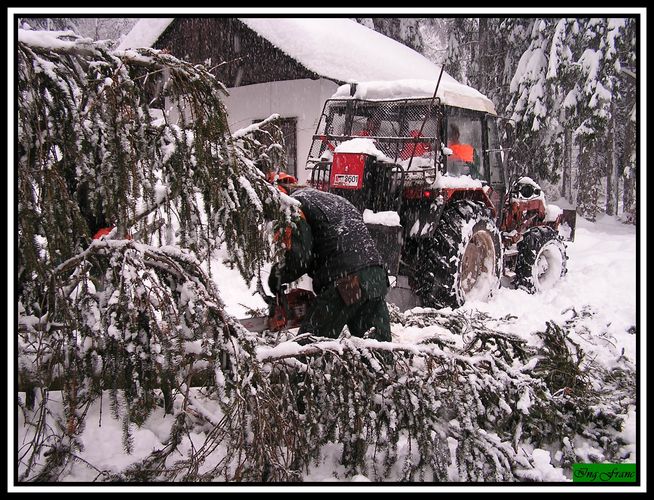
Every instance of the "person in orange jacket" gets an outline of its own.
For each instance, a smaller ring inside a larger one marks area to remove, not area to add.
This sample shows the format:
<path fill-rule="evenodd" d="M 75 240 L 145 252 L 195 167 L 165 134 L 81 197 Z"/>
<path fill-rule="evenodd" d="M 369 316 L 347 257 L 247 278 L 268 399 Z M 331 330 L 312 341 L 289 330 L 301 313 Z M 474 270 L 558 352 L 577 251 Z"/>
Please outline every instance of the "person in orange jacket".
<path fill-rule="evenodd" d="M 475 150 L 472 145 L 464 143 L 460 143 L 460 132 L 458 126 L 450 123 L 448 141 L 448 148 L 452 150 L 452 154 L 448 156 L 448 163 L 452 162 L 452 166 L 456 166 L 456 174 L 461 175 L 470 175 L 474 178 L 479 178 L 479 161 Z M 460 162 L 463 165 L 455 165 Z"/>

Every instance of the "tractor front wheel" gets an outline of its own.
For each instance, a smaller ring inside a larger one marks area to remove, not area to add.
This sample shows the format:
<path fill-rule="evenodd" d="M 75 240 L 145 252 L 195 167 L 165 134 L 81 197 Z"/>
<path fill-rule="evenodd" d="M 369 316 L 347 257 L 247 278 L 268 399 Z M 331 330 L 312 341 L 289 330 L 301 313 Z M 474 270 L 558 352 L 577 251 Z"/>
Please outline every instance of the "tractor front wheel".
<path fill-rule="evenodd" d="M 522 240 L 517 245 L 518 255 L 516 265 L 516 285 L 532 293 L 540 292 L 552 288 L 567 272 L 567 258 L 565 246 L 558 234 L 554 229 L 545 226 L 532 228 L 525 233 Z"/>

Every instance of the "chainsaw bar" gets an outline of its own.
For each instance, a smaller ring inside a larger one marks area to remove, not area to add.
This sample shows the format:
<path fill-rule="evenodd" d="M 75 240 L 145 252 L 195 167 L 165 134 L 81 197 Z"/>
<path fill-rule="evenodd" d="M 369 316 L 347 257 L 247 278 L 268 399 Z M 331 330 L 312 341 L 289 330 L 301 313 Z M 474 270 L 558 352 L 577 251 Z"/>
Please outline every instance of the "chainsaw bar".
<path fill-rule="evenodd" d="M 240 318 L 236 320 L 243 325 L 248 331 L 255 332 L 262 332 L 267 330 L 271 330 L 269 323 L 269 318 L 265 316 L 260 317 Z M 288 319 L 283 327 L 286 330 L 297 328 L 300 326 L 302 317 L 298 319 Z"/>
<path fill-rule="evenodd" d="M 254 332 L 262 332 L 268 329 L 268 317 L 264 316 L 259 317 L 245 318 L 238 319 L 238 322 L 242 324 L 247 330 Z"/>
<path fill-rule="evenodd" d="M 293 289 L 278 296 L 268 302 L 271 308 L 269 316 L 263 316 L 237 319 L 248 330 L 254 332 L 262 332 L 267 330 L 276 331 L 298 328 L 302 322 L 315 298 L 315 294 L 311 291 L 300 289 Z"/>

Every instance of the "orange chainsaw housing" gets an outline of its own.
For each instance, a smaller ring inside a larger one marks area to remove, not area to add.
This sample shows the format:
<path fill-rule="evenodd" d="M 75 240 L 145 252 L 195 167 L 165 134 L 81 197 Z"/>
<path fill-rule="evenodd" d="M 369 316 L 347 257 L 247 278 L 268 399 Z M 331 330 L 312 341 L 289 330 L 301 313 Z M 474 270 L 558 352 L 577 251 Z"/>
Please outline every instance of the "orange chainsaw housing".
<path fill-rule="evenodd" d="M 268 328 L 272 331 L 279 331 L 285 328 L 295 328 L 300 326 L 315 299 L 315 295 L 312 291 L 301 289 L 293 289 L 276 298 L 277 300 L 268 319 Z"/>

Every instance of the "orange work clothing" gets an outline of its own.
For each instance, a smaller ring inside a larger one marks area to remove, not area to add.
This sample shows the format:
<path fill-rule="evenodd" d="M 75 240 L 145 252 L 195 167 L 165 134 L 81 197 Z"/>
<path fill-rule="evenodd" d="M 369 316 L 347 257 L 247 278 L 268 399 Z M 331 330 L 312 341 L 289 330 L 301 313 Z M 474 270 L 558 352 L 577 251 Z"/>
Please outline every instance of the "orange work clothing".
<path fill-rule="evenodd" d="M 472 163 L 474 156 L 474 149 L 471 145 L 467 144 L 461 144 L 457 143 L 455 144 L 451 144 L 448 146 L 453 152 L 450 158 Z"/>

